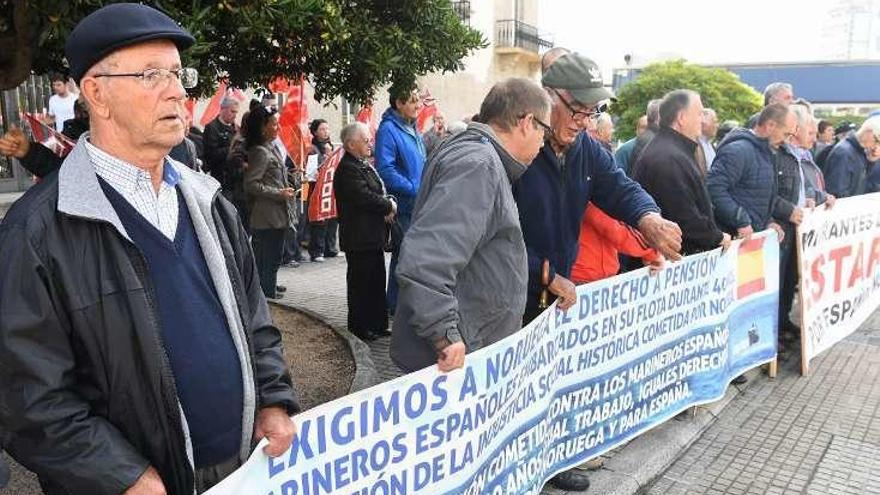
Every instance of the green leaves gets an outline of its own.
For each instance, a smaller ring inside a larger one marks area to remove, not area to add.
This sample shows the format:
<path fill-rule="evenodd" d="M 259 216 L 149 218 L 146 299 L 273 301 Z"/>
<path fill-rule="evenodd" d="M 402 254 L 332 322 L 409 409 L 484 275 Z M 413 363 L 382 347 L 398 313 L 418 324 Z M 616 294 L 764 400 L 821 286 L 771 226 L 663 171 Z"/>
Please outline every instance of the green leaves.
<path fill-rule="evenodd" d="M 700 93 L 704 107 L 713 108 L 718 116 L 719 122 L 732 119 L 744 124 L 749 117 L 761 109 L 763 100 L 760 94 L 740 81 L 737 75 L 724 69 L 700 67 L 682 60 L 649 65 L 643 70 L 636 80 L 624 86 L 618 94 L 618 101 L 611 107 L 611 112 L 620 118 L 617 127 L 617 135 L 625 141 L 634 136 L 637 119 L 645 113 L 647 104 L 651 99 L 663 97 L 667 92 L 677 89 L 690 89 Z"/>
<path fill-rule="evenodd" d="M 279 76 L 290 78 L 307 77 L 315 88 L 315 97 L 325 102 L 341 96 L 352 102 L 368 102 L 380 87 L 389 84 L 401 84 L 427 72 L 459 70 L 463 58 L 486 44 L 479 32 L 462 24 L 447 0 L 178 0 L 155 0 L 145 2 L 163 11 L 179 22 L 197 38 L 197 44 L 183 55 L 184 63 L 199 69 L 200 83 L 192 92 L 197 95 L 211 95 L 220 79 L 238 87 L 263 86 Z M 64 70 L 63 48 L 67 35 L 79 20 L 102 5 L 110 2 L 98 0 L 32 0 L 27 3 L 36 14 L 30 27 L 38 34 L 38 48 L 31 64 L 35 72 Z"/>

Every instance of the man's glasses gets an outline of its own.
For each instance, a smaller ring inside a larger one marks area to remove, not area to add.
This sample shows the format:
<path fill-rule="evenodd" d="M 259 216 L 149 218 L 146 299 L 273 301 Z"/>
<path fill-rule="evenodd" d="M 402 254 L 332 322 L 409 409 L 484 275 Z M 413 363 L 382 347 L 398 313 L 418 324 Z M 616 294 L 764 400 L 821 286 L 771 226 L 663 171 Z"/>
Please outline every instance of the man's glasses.
<path fill-rule="evenodd" d="M 532 117 L 533 121 L 537 124 L 537 127 L 541 128 L 545 134 L 552 134 L 553 131 L 551 126 L 544 122 L 535 116 L 533 114 Z"/>
<path fill-rule="evenodd" d="M 588 119 L 595 122 L 601 114 L 607 111 L 608 106 L 604 104 L 599 105 L 591 111 L 576 110 L 570 102 L 566 100 L 558 90 L 554 89 L 554 92 L 570 113 L 573 120 L 580 121 Z"/>
<path fill-rule="evenodd" d="M 95 74 L 94 77 L 135 77 L 140 79 L 142 86 L 146 89 L 151 90 L 160 86 L 165 87 L 172 76 L 180 81 L 181 85 L 186 89 L 192 89 L 198 84 L 198 73 L 196 69 L 192 68 L 169 69 L 151 68 L 139 73 L 115 73 Z"/>

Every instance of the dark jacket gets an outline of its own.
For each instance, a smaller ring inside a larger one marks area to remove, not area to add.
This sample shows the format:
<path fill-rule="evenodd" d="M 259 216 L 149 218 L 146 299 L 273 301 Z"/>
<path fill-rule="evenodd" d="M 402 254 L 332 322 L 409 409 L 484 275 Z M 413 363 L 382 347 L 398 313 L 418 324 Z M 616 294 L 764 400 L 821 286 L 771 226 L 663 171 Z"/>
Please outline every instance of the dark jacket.
<path fill-rule="evenodd" d="M 645 149 L 655 137 L 660 127 L 656 124 L 649 124 L 645 131 L 640 136 L 636 137 L 636 141 L 628 160 L 628 175 L 632 177 L 636 173 L 636 169 L 638 166 L 638 161 Z"/>
<path fill-rule="evenodd" d="M 339 237 L 341 249 L 346 252 L 363 251 L 382 251 L 385 243 L 385 222 L 384 217 L 392 212 L 392 202 L 385 195 L 384 187 L 378 175 L 371 165 L 345 152 L 336 171 L 333 182 L 339 221 Z"/>
<path fill-rule="evenodd" d="M 526 253 L 511 186 L 525 171 L 525 166 L 514 159 L 497 140 L 490 126 L 472 122 L 465 131 L 445 140 L 435 152 L 426 168 L 411 225 L 405 236 L 396 273 L 400 289 L 390 349 L 391 359 L 404 370 L 416 370 L 437 362 L 433 342 L 445 338 L 453 342 L 463 341 L 469 353 L 493 343 L 519 330 L 525 306 L 527 271 Z"/>
<path fill-rule="evenodd" d="M 718 248 L 724 234 L 716 225 L 711 203 L 704 179 L 694 156 L 700 144 L 669 128 L 661 128 L 654 140 L 646 147 L 638 169 L 639 175 L 632 177 L 654 198 L 661 210 L 664 217 L 678 224 L 683 233 L 682 252 L 687 255 Z"/>
<path fill-rule="evenodd" d="M 13 205 L 0 226 L 0 364 L 0 411 L 5 450 L 39 476 L 46 494 L 119 494 L 131 486 L 150 464 L 157 469 L 170 495 L 192 495 L 194 485 L 187 433 L 167 355 L 161 341 L 154 291 L 143 256 L 129 239 L 120 220 L 101 188 L 81 142 L 67 158 L 62 168 L 31 189 Z M 260 287 L 251 249 L 233 206 L 219 195 L 216 181 L 178 166 L 182 178 L 178 187 L 187 204 L 240 358 L 245 390 L 243 457 L 250 453 L 255 412 L 268 405 L 282 405 L 290 414 L 298 410 L 288 369 L 282 355 L 280 333 L 273 325 Z"/>
<path fill-rule="evenodd" d="M 398 201 L 398 216 L 410 216 L 414 207 L 416 196 L 419 190 L 426 154 L 423 140 L 413 125 L 406 122 L 393 108 L 389 108 L 384 113 L 375 137 L 375 158 L 376 168 L 384 182 L 389 194 L 395 196 Z"/>
<path fill-rule="evenodd" d="M 828 154 L 824 167 L 827 191 L 839 198 L 854 196 L 877 191 L 880 184 L 878 180 L 879 171 L 873 169 L 877 168 L 869 161 L 864 149 L 855 134 L 851 134 L 845 139 L 840 141 Z"/>
<path fill-rule="evenodd" d="M 244 191 L 246 195 L 248 204 L 250 227 L 254 229 L 285 229 L 292 225 L 292 198 L 288 198 L 282 194 L 282 190 L 289 187 L 287 180 L 287 172 L 276 149 L 271 142 L 263 145 L 257 145 L 248 149 L 248 167 L 245 172 L 244 183 Z"/>
<path fill-rule="evenodd" d="M 707 177 L 708 190 L 714 207 L 715 217 L 719 227 L 730 233 L 735 233 L 738 228 L 750 226 L 757 232 L 765 229 L 770 221 L 773 211 L 774 200 L 777 195 L 775 158 L 767 140 L 758 137 L 752 131 L 744 129 L 735 129 L 728 134 L 720 145 Z"/>
<path fill-rule="evenodd" d="M 203 145 L 204 151 L 203 170 L 209 173 L 220 182 L 223 189 L 228 190 L 233 189 L 236 183 L 241 181 L 241 171 L 227 168 L 227 158 L 229 154 L 232 140 L 236 133 L 236 126 L 223 123 L 218 116 L 206 125 L 203 134 Z"/>
<path fill-rule="evenodd" d="M 660 211 L 655 202 L 638 184 L 630 179 L 615 164 L 612 157 L 598 142 L 581 132 L 565 153 L 561 163 L 549 142 L 545 144 L 526 172 L 514 187 L 514 194 L 519 210 L 520 221 L 528 253 L 529 275 L 529 295 L 536 297 L 541 289 L 540 278 L 543 259 L 550 260 L 551 280 L 557 273 L 568 278 L 577 253 L 581 222 L 588 202 L 592 201 L 612 217 L 635 227 L 641 217 L 647 213 Z"/>
<path fill-rule="evenodd" d="M 775 167 L 777 194 L 773 206 L 773 216 L 778 222 L 789 223 L 792 212 L 797 208 L 801 189 L 804 185 L 800 160 L 793 148 L 784 143 L 779 149 L 775 161 Z M 806 189 L 804 189 L 804 199 L 806 199 Z"/>

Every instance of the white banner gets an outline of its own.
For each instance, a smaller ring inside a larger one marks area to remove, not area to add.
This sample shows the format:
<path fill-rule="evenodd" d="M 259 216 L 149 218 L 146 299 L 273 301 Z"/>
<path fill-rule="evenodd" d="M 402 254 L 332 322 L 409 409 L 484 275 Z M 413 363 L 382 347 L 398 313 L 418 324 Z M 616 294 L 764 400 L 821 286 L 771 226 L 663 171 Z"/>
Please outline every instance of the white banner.
<path fill-rule="evenodd" d="M 547 478 L 605 452 L 654 427 L 692 405 L 714 401 L 723 396 L 730 380 L 749 369 L 775 359 L 778 304 L 778 245 L 775 234 L 762 233 L 748 242 L 738 242 L 724 254 L 719 250 L 685 258 L 651 277 L 645 269 L 579 287 L 577 304 L 564 313 L 551 307 L 525 328 L 502 341 L 468 355 L 464 368 L 445 374 L 432 367 L 322 405 L 293 418 L 299 430 L 290 450 L 278 458 L 268 459 L 259 447 L 247 464 L 208 493 L 214 495 L 431 494 L 466 494 L 519 495 L 539 493 Z"/>
<path fill-rule="evenodd" d="M 800 293 L 803 310 L 802 333 L 802 373 L 807 373 L 809 360 L 815 357 L 852 333 L 880 306 L 876 291 L 880 286 L 880 192 L 848 198 L 839 199 L 831 210 L 821 207 L 807 214 L 798 230 L 798 247 L 800 255 Z"/>

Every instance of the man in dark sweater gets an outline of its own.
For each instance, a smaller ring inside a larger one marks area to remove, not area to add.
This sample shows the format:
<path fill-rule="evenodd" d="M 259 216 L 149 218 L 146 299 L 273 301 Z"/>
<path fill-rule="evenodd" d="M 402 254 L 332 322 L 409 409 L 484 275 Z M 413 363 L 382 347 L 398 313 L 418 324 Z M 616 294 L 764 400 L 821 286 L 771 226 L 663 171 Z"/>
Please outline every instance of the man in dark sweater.
<path fill-rule="evenodd" d="M 96 10 L 76 25 L 66 43 L 66 58 L 90 110 L 91 134 L 77 143 L 57 173 L 50 174 L 13 205 L 0 226 L 0 418 L 4 447 L 14 459 L 38 473 L 43 491 L 49 495 L 73 493 L 202 494 L 248 459 L 257 440 L 267 439 L 266 454 L 278 457 L 290 447 L 295 429 L 290 417 L 299 410 L 282 350 L 280 332 L 272 325 L 247 238 L 233 207 L 219 194 L 217 181 L 166 158 L 172 147 L 184 138 L 186 89 L 198 83 L 196 71 L 181 67 L 180 52 L 196 41 L 173 20 L 146 5 L 119 3 Z"/>
<path fill-rule="evenodd" d="M 220 112 L 217 117 L 206 125 L 203 135 L 204 159 L 203 169 L 208 172 L 221 183 L 222 190 L 227 193 L 234 189 L 236 180 L 240 183 L 241 179 L 241 173 L 237 173 L 228 169 L 227 163 L 231 142 L 237 131 L 235 122 L 239 109 L 238 101 L 230 97 L 225 97 L 220 104 Z"/>
<path fill-rule="evenodd" d="M 660 105 L 660 127 L 654 140 L 647 146 L 636 167 L 638 174 L 632 177 L 654 198 L 665 217 L 677 223 L 682 229 L 682 253 L 687 255 L 710 250 L 720 246 L 727 248 L 731 241 L 730 235 L 722 232 L 715 223 L 711 203 L 706 185 L 695 158 L 701 129 L 702 105 L 699 94 L 688 90 L 678 90 L 667 93 Z"/>

